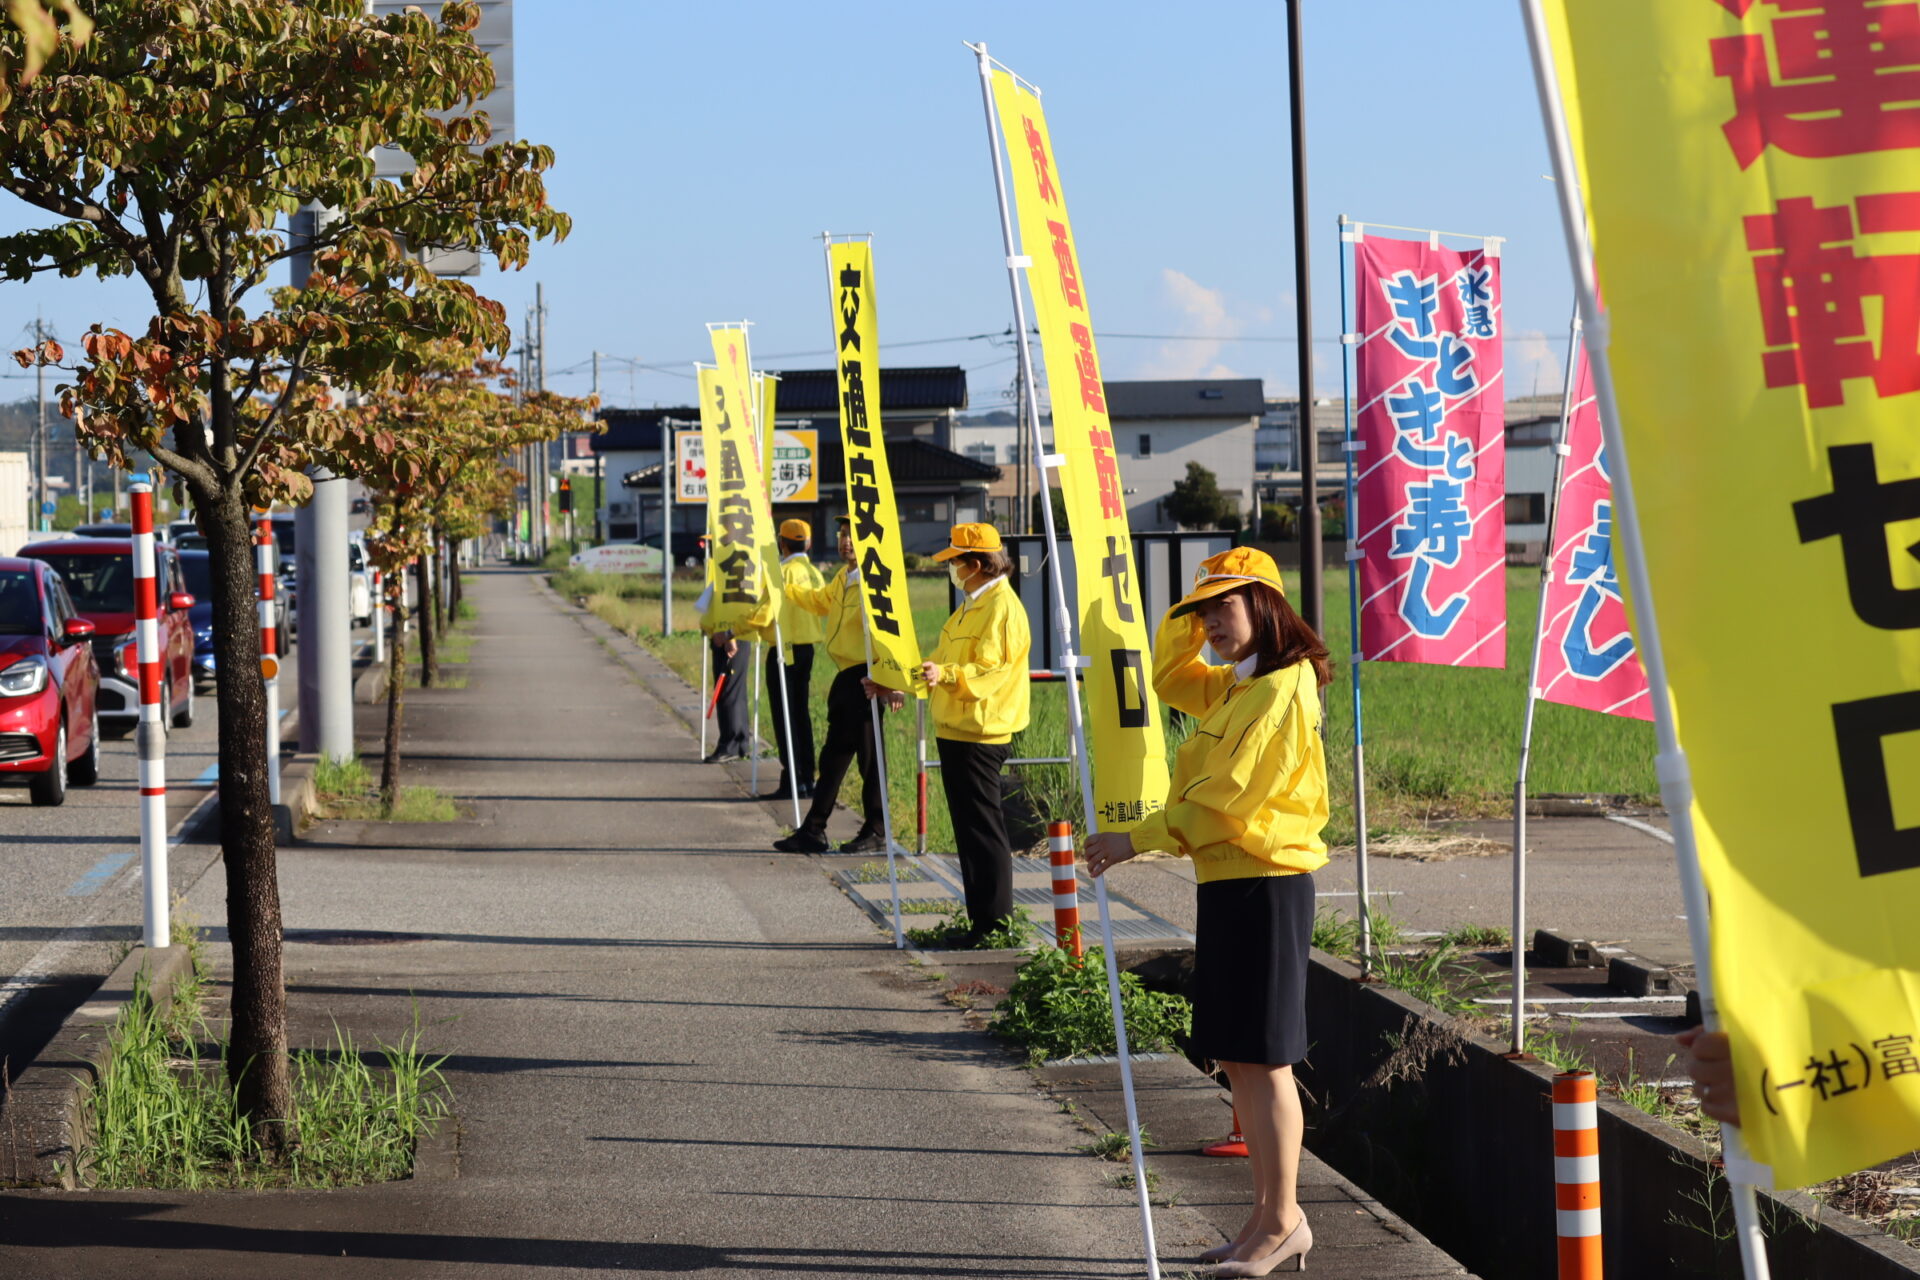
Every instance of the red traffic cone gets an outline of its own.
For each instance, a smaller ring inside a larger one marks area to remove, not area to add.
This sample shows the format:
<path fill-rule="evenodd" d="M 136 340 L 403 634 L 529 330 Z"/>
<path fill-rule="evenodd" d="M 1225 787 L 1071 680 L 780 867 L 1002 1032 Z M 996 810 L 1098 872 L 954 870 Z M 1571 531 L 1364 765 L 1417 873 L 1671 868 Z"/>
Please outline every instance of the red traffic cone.
<path fill-rule="evenodd" d="M 1211 1157 L 1229 1157 L 1246 1158 L 1249 1154 L 1235 1108 L 1233 1112 L 1232 1127 L 1229 1137 L 1220 1141 L 1203 1146 L 1200 1154 Z"/>

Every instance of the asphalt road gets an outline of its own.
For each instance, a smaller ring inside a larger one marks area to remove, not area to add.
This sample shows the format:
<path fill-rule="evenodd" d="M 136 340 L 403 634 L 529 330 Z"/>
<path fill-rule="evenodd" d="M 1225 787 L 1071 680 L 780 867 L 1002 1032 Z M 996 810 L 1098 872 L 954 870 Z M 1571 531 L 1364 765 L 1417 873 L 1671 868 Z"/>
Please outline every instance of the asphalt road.
<path fill-rule="evenodd" d="M 142 923 L 136 760 L 132 733 L 103 732 L 100 783 L 90 788 L 71 788 L 62 807 L 33 807 L 25 789 L 0 789 L 0 1050 L 9 1080 L 37 1052 L 71 1010 L 87 998 L 141 933 Z M 189 729 L 173 729 L 168 740 L 169 881 L 174 894 L 184 893 L 219 856 L 211 802 L 217 775 L 217 717 L 211 685 L 196 694 L 196 723 Z M 297 679 L 282 678 L 281 693 L 283 714 L 297 701 Z"/>

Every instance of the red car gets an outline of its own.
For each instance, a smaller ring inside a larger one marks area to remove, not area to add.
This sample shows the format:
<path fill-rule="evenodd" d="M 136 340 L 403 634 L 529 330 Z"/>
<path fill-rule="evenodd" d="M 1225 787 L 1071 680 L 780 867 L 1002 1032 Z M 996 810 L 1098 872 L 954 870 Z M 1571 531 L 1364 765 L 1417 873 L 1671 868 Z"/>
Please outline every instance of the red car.
<path fill-rule="evenodd" d="M 45 564 L 22 558 L 0 558 L 0 785 L 29 787 L 34 805 L 58 805 L 64 801 L 68 785 L 89 786 L 99 777 L 99 738 L 96 711 L 97 672 L 88 639 L 95 634 L 94 623 L 78 615 L 57 573 Z"/>
<path fill-rule="evenodd" d="M 53 566 L 81 616 L 94 624 L 93 653 L 99 672 L 98 714 L 101 720 L 130 728 L 139 720 L 139 695 L 134 610 L 133 544 L 131 538 L 81 537 L 32 543 L 22 548 L 18 555 Z M 156 543 L 155 552 L 159 611 L 157 625 L 161 662 L 163 727 L 169 717 L 174 727 L 187 728 L 194 722 L 195 706 L 192 664 L 195 640 L 189 612 L 195 601 L 186 590 L 177 552 L 172 547 Z"/>

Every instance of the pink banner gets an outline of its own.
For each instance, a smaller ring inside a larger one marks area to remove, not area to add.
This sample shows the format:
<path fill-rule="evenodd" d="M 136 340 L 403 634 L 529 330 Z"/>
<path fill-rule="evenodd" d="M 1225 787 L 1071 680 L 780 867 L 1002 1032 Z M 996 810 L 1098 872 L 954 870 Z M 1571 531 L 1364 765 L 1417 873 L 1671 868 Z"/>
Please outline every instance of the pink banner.
<path fill-rule="evenodd" d="M 1365 660 L 1485 667 L 1505 666 L 1504 440 L 1499 258 L 1481 249 L 1462 251 L 1431 247 L 1426 242 L 1366 238 L 1356 244 L 1359 342 L 1356 438 L 1364 447 L 1351 460 L 1358 471 L 1356 509 L 1348 518 L 1358 537 L 1362 607 L 1359 651 Z"/>
<path fill-rule="evenodd" d="M 1568 455 L 1556 505 L 1555 530 L 1539 659 L 1539 696 L 1552 702 L 1651 721 L 1650 694 L 1630 630 L 1613 557 L 1613 506 L 1599 413 L 1584 350 L 1578 356 L 1573 412 L 1567 428 Z"/>

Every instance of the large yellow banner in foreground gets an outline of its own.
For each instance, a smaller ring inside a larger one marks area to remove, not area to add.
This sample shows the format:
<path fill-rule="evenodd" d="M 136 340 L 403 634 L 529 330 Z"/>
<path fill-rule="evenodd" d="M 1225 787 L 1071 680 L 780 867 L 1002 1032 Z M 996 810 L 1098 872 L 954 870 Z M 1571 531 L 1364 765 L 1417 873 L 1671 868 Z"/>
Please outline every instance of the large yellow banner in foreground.
<path fill-rule="evenodd" d="M 1611 331 L 1615 378 L 1681 742 L 1690 757 L 1701 858 L 1712 905 L 1712 960 L 1720 1007 L 1734 1046 L 1744 1130 L 1753 1152 L 1785 1186 L 1818 1181 L 1920 1147 L 1920 428 L 1920 118 L 1909 83 L 1911 50 L 1849 6 L 1726 0 L 1549 0 L 1558 68 L 1575 131 Z M 1913 6 L 1881 6 L 1886 23 Z"/>
<path fill-rule="evenodd" d="M 706 460 L 708 529 L 711 546 L 709 579 L 715 591 L 709 615 L 716 627 L 734 627 L 769 601 L 775 617 L 783 594 L 772 586 L 780 582 L 778 544 L 755 447 L 755 438 L 746 398 L 721 369 L 699 369 L 701 432 Z"/>
<path fill-rule="evenodd" d="M 1085 680 L 1096 812 L 1101 830 L 1125 830 L 1164 805 L 1169 780 L 1158 703 L 1151 689 L 1148 626 L 1142 612 L 1130 530 L 1088 306 L 1060 178 L 1039 97 L 1002 69 L 993 71 L 992 90 L 1012 172 L 1022 250 L 1030 257 L 1029 282 L 1051 390 L 1055 449 L 1065 457 L 1062 488 L 1072 534 L 1082 653 L 1091 660 Z"/>
<path fill-rule="evenodd" d="M 841 426 L 851 529 L 861 581 L 861 596 L 873 652 L 869 676 L 879 684 L 925 697 L 925 683 L 909 678 L 922 662 L 913 623 L 894 493 L 881 425 L 880 374 L 871 245 L 861 242 L 828 245 Z"/>

